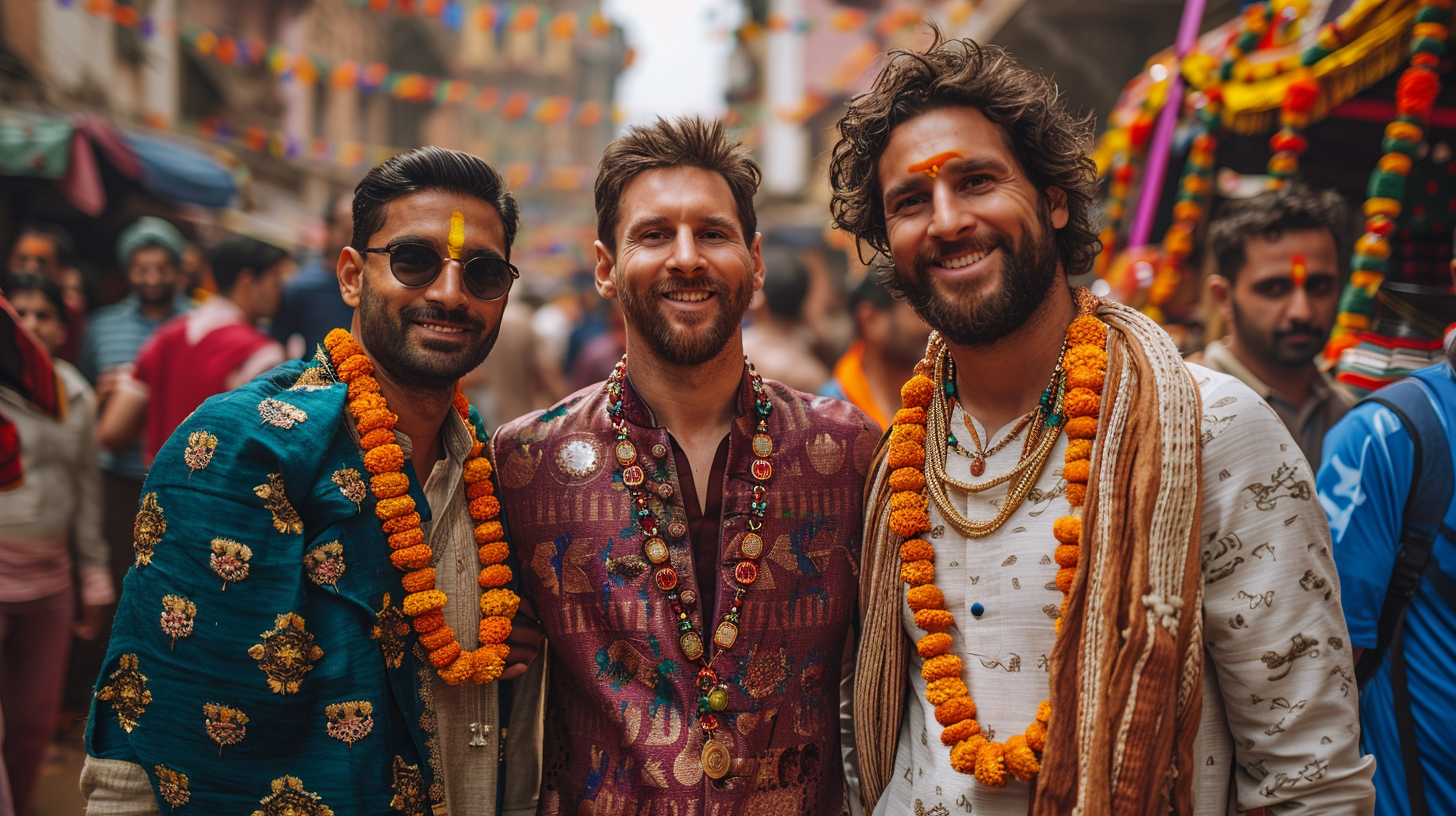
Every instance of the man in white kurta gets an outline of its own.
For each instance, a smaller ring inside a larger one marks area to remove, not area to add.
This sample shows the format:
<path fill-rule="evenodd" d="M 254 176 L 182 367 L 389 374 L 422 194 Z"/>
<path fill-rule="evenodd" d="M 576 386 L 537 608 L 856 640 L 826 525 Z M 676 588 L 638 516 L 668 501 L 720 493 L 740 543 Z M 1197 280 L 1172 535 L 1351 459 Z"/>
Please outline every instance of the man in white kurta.
<path fill-rule="evenodd" d="M 1372 758 L 1358 756 L 1357 698 L 1326 520 L 1313 493 L 1313 471 L 1273 410 L 1235 378 L 1190 365 L 1202 399 L 1204 634 L 1206 649 L 1202 721 L 1197 740 L 1194 793 L 1198 816 L 1233 814 L 1231 781 L 1243 806 L 1269 805 L 1271 813 L 1370 813 Z M 1001 740 L 1024 729 L 1048 694 L 1047 670 L 1062 593 L 1055 586 L 1053 522 L 1070 511 L 1061 470 L 1068 439 L 1063 434 L 1029 497 L 994 534 L 973 541 L 960 534 L 931 505 L 932 540 L 942 566 L 937 583 L 958 626 L 950 632 L 984 731 Z M 875 808 L 874 814 L 1024 816 L 1030 786 L 1014 781 L 1001 788 L 990 788 L 953 769 L 921 675 L 922 658 L 912 653 L 907 680 L 911 688 L 899 736 L 894 775 Z M 1020 438 L 987 460 L 984 476 L 971 478 L 970 459 L 952 452 L 946 465 L 950 476 L 968 482 L 989 480 L 1015 467 Z M 971 495 L 951 488 L 947 492 L 967 519 L 995 518 L 1006 492 L 1002 487 Z M 976 423 L 978 438 L 1002 440 L 1016 423 L 991 431 Z M 912 639 L 922 635 L 907 604 L 902 606 L 903 625 Z M 949 425 L 963 439 L 966 415 L 956 405 Z M 1306 710 L 1325 712 L 1318 718 L 1302 716 Z"/>

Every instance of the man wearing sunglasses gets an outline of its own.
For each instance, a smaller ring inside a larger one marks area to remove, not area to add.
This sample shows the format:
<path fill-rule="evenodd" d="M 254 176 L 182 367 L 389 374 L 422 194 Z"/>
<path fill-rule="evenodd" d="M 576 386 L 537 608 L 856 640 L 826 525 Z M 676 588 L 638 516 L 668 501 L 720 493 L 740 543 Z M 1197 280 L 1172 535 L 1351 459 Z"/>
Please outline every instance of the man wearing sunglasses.
<path fill-rule="evenodd" d="M 740 322 L 765 273 L 753 205 L 760 170 L 718 122 L 686 119 L 631 128 L 605 151 L 596 182 L 598 292 L 621 302 L 628 353 L 607 380 L 503 427 L 494 444 L 525 592 L 534 602 L 551 643 L 540 814 L 840 814 L 845 804 L 837 710 L 842 657 L 855 602 L 862 482 L 878 434 L 859 410 L 845 402 L 808 395 L 760 378 L 744 358 Z"/>
<path fill-rule="evenodd" d="M 129 572 L 90 719 L 82 784 L 91 814 L 228 813 L 533 813 L 538 774 L 539 668 L 530 666 L 541 639 L 515 609 L 512 542 L 505 536 L 478 413 L 457 392 L 457 380 L 487 357 L 516 271 L 508 262 L 519 210 L 498 172 L 473 155 L 426 147 L 389 160 L 367 173 L 354 192 L 354 235 L 335 265 L 342 297 L 355 310 L 350 331 L 334 330 L 311 361 L 291 361 L 234 390 L 208 400 L 185 420 L 157 454 L 134 526 L 135 565 Z"/>

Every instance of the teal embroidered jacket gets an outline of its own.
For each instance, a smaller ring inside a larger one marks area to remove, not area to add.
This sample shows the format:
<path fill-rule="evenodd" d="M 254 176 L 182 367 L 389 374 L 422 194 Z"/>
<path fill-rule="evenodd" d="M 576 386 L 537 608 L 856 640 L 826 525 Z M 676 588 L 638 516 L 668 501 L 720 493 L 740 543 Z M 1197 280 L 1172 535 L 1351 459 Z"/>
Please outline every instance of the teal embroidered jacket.
<path fill-rule="evenodd" d="M 148 772 L 162 812 L 249 814 L 424 814 L 444 796 L 431 768 L 431 750 L 438 750 L 427 663 L 416 657 L 416 637 L 401 610 L 403 573 L 392 565 L 360 450 L 351 433 L 346 390 L 324 363 L 295 361 L 277 368 L 242 388 L 211 398 L 189 417 L 162 448 L 146 482 L 135 528 L 136 563 L 128 574 L 88 725 L 86 746 L 92 756 L 138 763 Z M 412 498 L 426 520 L 429 508 L 408 460 Z"/>

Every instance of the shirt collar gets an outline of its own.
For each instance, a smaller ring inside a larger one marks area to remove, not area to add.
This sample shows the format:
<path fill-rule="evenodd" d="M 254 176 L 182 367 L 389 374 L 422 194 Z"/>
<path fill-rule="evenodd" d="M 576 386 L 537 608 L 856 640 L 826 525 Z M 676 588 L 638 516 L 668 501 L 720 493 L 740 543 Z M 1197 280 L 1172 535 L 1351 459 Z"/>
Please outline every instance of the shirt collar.
<path fill-rule="evenodd" d="M 650 407 L 637 393 L 632 385 L 630 363 L 624 378 L 622 401 L 622 416 L 627 421 L 639 427 L 661 428 Z M 752 381 L 748 373 L 748 368 L 746 364 L 742 368 L 740 382 L 735 405 L 735 416 L 742 417 L 754 408 L 755 401 L 752 389 Z"/>
<path fill-rule="evenodd" d="M 1228 337 L 1208 344 L 1204 352 L 1204 358 L 1211 368 L 1233 376 L 1241 381 L 1267 402 L 1273 398 L 1288 404 L 1287 400 L 1245 366 L 1231 350 Z M 1317 371 L 1318 375 L 1311 383 L 1310 402 L 1324 401 L 1334 393 L 1334 382 L 1327 372 Z"/>

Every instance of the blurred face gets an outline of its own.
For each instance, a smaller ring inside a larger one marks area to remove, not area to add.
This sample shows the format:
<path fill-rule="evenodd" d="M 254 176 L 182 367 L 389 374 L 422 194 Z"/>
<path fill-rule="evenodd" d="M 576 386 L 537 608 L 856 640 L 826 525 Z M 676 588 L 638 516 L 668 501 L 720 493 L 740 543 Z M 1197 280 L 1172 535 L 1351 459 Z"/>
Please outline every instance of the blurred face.
<path fill-rule="evenodd" d="M 21 325 L 38 339 L 52 356 L 66 340 L 66 327 L 54 304 L 40 292 L 31 291 L 18 293 L 9 299 L 20 319 Z"/>
<path fill-rule="evenodd" d="M 894 363 L 904 366 L 912 366 L 924 356 L 931 328 L 908 303 L 896 300 L 888 309 L 880 310 L 869 304 L 860 305 L 861 332 L 867 346 L 882 351 Z"/>
<path fill-rule="evenodd" d="M 1249 354 L 1274 366 L 1293 367 L 1309 365 L 1327 341 L 1338 307 L 1339 287 L 1337 246 L 1327 230 L 1301 230 L 1285 232 L 1273 240 L 1257 236 L 1246 243 L 1247 262 L 1231 285 L 1221 276 L 1213 277 L 1213 293 L 1231 324 L 1238 344 Z"/>
<path fill-rule="evenodd" d="M 241 273 L 233 292 L 230 297 L 256 321 L 263 318 L 272 318 L 276 313 L 281 300 L 284 286 L 293 266 L 292 260 L 286 258 L 269 267 L 261 274 L 256 274 L 246 269 Z"/>
<path fill-rule="evenodd" d="M 128 280 L 143 302 L 149 305 L 164 305 L 172 302 L 182 279 L 182 275 L 175 261 L 167 250 L 159 246 L 150 246 L 133 253 L 128 269 Z"/>
<path fill-rule="evenodd" d="M 990 344 L 1018 330 L 1035 312 L 1061 276 L 1055 246 L 1055 229 L 1065 226 L 1068 218 L 1065 196 L 1057 187 L 1038 192 L 1008 146 L 1004 132 L 975 108 L 955 107 L 929 111 L 896 126 L 879 161 L 878 175 L 896 284 L 915 311 L 956 345 L 970 346 Z"/>
<path fill-rule="evenodd" d="M 494 301 L 479 300 L 465 287 L 461 262 L 483 255 L 506 258 L 505 231 L 498 212 L 488 203 L 475 197 L 429 189 L 401 197 L 387 204 L 384 226 L 369 239 L 369 247 L 385 247 L 398 242 L 420 243 L 435 249 L 445 261 L 439 275 L 431 283 L 414 288 L 403 286 L 391 272 L 388 254 L 360 254 L 357 247 L 342 252 L 337 272 L 345 302 L 357 308 L 354 326 L 356 336 L 389 378 L 407 387 L 435 390 L 449 387 L 483 361 L 495 343 L 508 296 Z"/>
<path fill-rule="evenodd" d="M 53 279 L 59 268 L 58 252 L 54 244 L 44 236 L 32 234 L 26 234 L 16 243 L 9 260 L 9 269 L 12 274 L 29 273 Z"/>
<path fill-rule="evenodd" d="M 619 298 L 631 341 L 640 340 L 656 357 L 675 365 L 700 365 L 720 354 L 740 332 L 740 323 L 754 292 L 761 288 L 764 274 L 759 235 L 744 236 L 731 190 L 721 174 L 694 167 L 675 167 L 645 171 L 631 180 L 623 191 L 615 256 L 597 240 L 597 288 L 604 298 Z"/>

